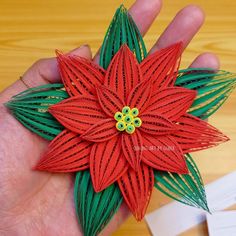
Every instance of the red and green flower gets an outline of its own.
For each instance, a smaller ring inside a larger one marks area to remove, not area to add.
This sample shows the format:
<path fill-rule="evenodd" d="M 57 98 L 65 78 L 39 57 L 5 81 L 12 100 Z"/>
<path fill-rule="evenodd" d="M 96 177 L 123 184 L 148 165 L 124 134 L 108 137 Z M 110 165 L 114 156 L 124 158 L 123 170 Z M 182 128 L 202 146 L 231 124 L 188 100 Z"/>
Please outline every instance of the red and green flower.
<path fill-rule="evenodd" d="M 124 44 L 113 58 L 107 70 L 104 70 L 90 61 L 82 58 L 58 53 L 58 60 L 63 83 L 68 93 L 71 97 L 49 107 L 49 111 L 66 129 L 51 142 L 47 151 L 36 167 L 37 170 L 42 170 L 60 172 L 73 172 L 89 169 L 95 192 L 101 192 L 116 181 L 127 204 L 137 220 L 141 220 L 144 216 L 150 199 L 154 183 L 154 170 L 164 171 L 181 174 L 189 174 L 184 154 L 211 147 L 228 140 L 226 136 L 206 122 L 187 113 L 196 97 L 196 91 L 180 87 L 174 86 L 176 79 L 181 51 L 181 43 L 174 45 L 150 55 L 139 64 L 131 50 Z"/>
<path fill-rule="evenodd" d="M 63 84 L 51 84 L 29 89 L 15 96 L 5 105 L 11 110 L 13 115 L 27 128 L 47 140 L 52 140 L 46 152 L 34 169 L 53 172 L 76 173 L 74 191 L 75 207 L 78 219 L 85 235 L 97 235 L 109 221 L 119 208 L 124 199 L 130 209 L 137 220 L 141 220 L 144 216 L 154 187 L 176 200 L 186 204 L 208 210 L 207 202 L 203 184 L 199 171 L 189 153 L 211 147 L 228 140 L 226 136 L 204 120 L 214 113 L 226 100 L 236 85 L 235 75 L 224 71 L 215 71 L 203 68 L 179 70 L 179 66 L 182 49 L 181 42 L 147 56 L 145 45 L 137 27 L 125 8 L 121 6 L 117 11 L 109 27 L 100 52 L 99 66 L 86 59 L 57 52 L 58 63 Z"/>

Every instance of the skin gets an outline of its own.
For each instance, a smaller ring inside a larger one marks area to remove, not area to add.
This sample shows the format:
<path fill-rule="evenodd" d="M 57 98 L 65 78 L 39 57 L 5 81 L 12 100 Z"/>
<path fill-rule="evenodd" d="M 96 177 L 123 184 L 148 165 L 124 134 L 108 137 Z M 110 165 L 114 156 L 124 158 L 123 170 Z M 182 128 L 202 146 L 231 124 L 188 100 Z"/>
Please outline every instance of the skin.
<path fill-rule="evenodd" d="M 56 235 L 77 235 L 82 235 L 81 230 L 77 222 L 74 210 L 73 199 L 73 178 L 71 174 L 52 174 L 44 172 L 33 171 L 32 169 L 39 160 L 41 155 L 47 148 L 48 142 L 27 130 L 16 120 L 13 117 L 3 105 L 3 103 L 9 100 L 12 96 L 28 88 L 19 80 L 0 93 L 0 131 L 1 135 L 0 146 L 0 220 L 0 235 L 35 235 L 33 236 L 43 235 L 51 236 Z M 204 20 L 204 14 L 200 8 L 194 5 L 190 5 L 179 11 L 167 28 L 153 46 L 150 52 L 152 54 L 155 50 L 164 48 L 178 41 L 183 41 L 185 48 L 203 24 Z M 25 72 L 23 76 L 25 83 L 32 87 L 61 81 L 55 57 L 46 59 L 41 59 L 35 63 Z M 144 35 L 147 31 L 160 11 L 162 5 L 160 0 L 137 0 L 129 10 L 141 32 Z M 118 212 L 111 221 L 101 233 L 101 235 L 109 235 L 118 228 L 121 223 L 129 216 L 129 211 L 124 203 Z M 219 61 L 215 55 L 210 53 L 205 53 L 200 55 L 192 62 L 191 67 L 206 67 L 215 69 L 219 69 Z M 87 44 L 68 53 L 85 57 L 92 60 L 92 54 L 88 45 Z M 99 56 L 98 52 L 93 61 L 98 62 Z"/>

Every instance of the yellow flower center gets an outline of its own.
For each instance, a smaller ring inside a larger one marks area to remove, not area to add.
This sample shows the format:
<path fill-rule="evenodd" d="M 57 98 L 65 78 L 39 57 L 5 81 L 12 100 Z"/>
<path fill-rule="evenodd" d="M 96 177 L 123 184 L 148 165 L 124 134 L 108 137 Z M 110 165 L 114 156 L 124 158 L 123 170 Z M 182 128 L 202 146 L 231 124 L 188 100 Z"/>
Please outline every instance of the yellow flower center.
<path fill-rule="evenodd" d="M 136 128 L 140 127 L 142 124 L 142 122 L 140 118 L 138 117 L 139 111 L 137 108 L 132 108 L 131 110 L 129 106 L 124 106 L 121 112 L 116 112 L 114 116 L 115 120 L 117 121 L 116 126 L 117 130 L 120 131 L 125 131 L 129 134 L 130 134 L 134 133 Z"/>

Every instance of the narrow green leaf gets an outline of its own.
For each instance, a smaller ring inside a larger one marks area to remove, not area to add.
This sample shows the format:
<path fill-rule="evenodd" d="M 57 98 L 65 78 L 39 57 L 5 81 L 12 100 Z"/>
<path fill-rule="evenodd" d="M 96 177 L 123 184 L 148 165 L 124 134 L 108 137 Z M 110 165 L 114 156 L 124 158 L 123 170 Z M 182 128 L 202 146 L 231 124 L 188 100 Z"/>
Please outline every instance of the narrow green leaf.
<path fill-rule="evenodd" d="M 51 140 L 60 133 L 63 129 L 62 125 L 47 111 L 49 106 L 58 103 L 64 99 L 68 98 L 68 95 L 64 88 L 62 84 L 50 84 L 32 88 L 31 88 L 13 97 L 12 100 L 5 104 L 11 111 L 15 118 L 19 121 L 26 127 L 35 133 L 44 138 L 48 140 Z"/>
<path fill-rule="evenodd" d="M 182 203 L 209 211 L 207 203 L 206 196 L 201 176 L 199 171 L 196 165 L 191 156 L 188 153 L 186 156 L 186 160 L 189 171 L 189 174 L 183 175 L 168 172 L 156 171 L 154 172 L 155 176 L 155 187 L 166 195 Z"/>
<path fill-rule="evenodd" d="M 236 75 L 229 72 L 223 71 L 219 71 L 215 72 L 214 70 L 206 68 L 198 68 L 196 69 L 192 69 L 180 70 L 178 77 L 176 81 L 176 86 L 184 87 L 190 89 L 197 90 L 198 94 L 194 102 L 188 112 L 189 113 L 202 119 L 206 119 L 217 111 L 223 104 L 227 99 L 233 90 L 236 86 Z"/>
<path fill-rule="evenodd" d="M 111 60 L 116 53 L 120 48 L 122 44 L 127 44 L 130 49 L 134 52 L 138 61 L 140 62 L 146 57 L 147 53 L 145 45 L 142 37 L 137 27 L 132 18 L 122 4 L 117 10 L 108 29 L 106 34 L 101 48 L 100 57 L 100 66 L 106 69 L 110 63 Z"/>
<path fill-rule="evenodd" d="M 94 236 L 98 234 L 106 225 L 117 211 L 119 208 L 123 200 L 122 196 L 118 187 L 115 183 L 104 190 L 98 193 L 94 192 L 94 191 L 89 171 L 84 171 L 82 172 L 78 172 L 76 175 L 74 190 L 74 197 L 76 212 L 79 222 L 83 230 L 85 236 Z"/>

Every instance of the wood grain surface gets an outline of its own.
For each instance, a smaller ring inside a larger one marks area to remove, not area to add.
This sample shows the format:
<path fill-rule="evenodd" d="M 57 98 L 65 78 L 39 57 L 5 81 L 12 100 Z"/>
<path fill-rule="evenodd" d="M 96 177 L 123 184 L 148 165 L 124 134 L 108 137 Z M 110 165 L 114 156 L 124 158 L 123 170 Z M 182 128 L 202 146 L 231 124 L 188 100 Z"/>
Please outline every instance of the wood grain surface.
<path fill-rule="evenodd" d="M 54 49 L 59 49 L 66 52 L 83 44 L 89 44 L 94 54 L 101 44 L 106 30 L 115 10 L 123 2 L 119 0 L 62 0 L 0 0 L 0 91 L 18 79 L 21 74 L 35 61 L 41 58 L 54 56 Z M 196 0 L 192 1 L 188 0 L 163 0 L 163 10 L 144 39 L 149 49 L 160 34 L 165 28 L 179 9 L 193 2 L 203 8 L 206 14 L 206 21 L 204 26 L 188 47 L 183 56 L 181 67 L 187 67 L 197 55 L 203 52 L 214 52 L 221 58 L 221 68 L 227 70 L 236 72 L 236 1 L 228 0 Z M 209 150 L 196 153 L 193 156 L 200 169 L 205 183 L 210 182 L 225 174 L 236 170 L 236 90 L 231 97 L 219 111 L 209 120 L 211 124 L 215 125 L 231 138 L 231 141 L 218 147 Z M 137 223 L 131 216 L 114 235 L 117 236 L 146 236 L 151 235 L 145 222 Z M 161 193 L 154 191 L 150 205 L 149 212 L 171 201 Z M 207 235 L 207 227 L 205 223 L 183 234 L 184 235 Z M 127 7 L 131 5 L 132 1 L 123 1 Z M 170 227 L 171 222 L 167 222 L 165 226 Z"/>

